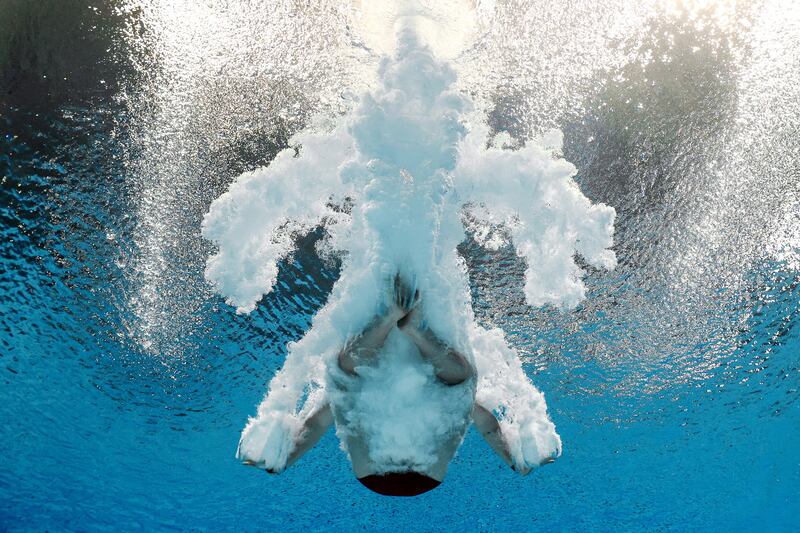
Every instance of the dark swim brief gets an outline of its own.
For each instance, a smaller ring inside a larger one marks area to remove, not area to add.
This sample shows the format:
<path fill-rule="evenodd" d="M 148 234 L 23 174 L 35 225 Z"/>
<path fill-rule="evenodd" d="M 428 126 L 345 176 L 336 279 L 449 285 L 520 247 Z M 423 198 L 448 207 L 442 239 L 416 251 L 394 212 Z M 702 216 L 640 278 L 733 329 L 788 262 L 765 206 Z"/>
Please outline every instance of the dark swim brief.
<path fill-rule="evenodd" d="M 441 482 L 423 474 L 416 472 L 400 472 L 396 473 L 389 473 L 381 475 L 370 475 L 357 479 L 367 488 L 377 493 L 388 496 L 415 496 L 431 490 L 439 486 Z"/>

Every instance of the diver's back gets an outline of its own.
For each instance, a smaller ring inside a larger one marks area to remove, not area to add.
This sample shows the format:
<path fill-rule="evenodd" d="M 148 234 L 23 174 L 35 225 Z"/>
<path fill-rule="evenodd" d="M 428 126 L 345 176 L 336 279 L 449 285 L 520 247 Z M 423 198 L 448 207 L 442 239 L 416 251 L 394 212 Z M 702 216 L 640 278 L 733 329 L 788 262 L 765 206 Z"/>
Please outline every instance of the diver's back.
<path fill-rule="evenodd" d="M 447 464 L 460 443 L 467 428 L 475 394 L 475 378 L 454 386 L 444 385 L 435 375 L 433 367 L 421 357 L 416 347 L 396 328 L 389 335 L 374 365 L 357 367 L 355 376 L 348 375 L 335 365 L 329 370 L 327 389 L 337 426 L 337 433 L 350 457 L 355 474 L 367 486 L 380 494 L 386 480 L 381 477 L 386 474 L 408 474 L 402 482 L 420 482 L 419 476 L 428 477 L 438 484 L 446 471 Z"/>

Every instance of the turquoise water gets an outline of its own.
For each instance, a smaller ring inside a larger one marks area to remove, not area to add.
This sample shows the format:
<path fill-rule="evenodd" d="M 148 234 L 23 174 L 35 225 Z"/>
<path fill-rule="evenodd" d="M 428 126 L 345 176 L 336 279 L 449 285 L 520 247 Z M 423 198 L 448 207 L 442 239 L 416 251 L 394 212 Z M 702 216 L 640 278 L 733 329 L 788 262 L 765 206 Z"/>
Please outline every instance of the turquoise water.
<path fill-rule="evenodd" d="M 142 30 L 117 35 L 107 19 L 84 21 L 112 33 L 114 69 L 89 54 L 78 86 L 41 80 L 44 60 L 15 62 L 0 102 L 0 440 L 4 459 L 0 477 L 0 530 L 229 530 L 590 531 L 798 530 L 800 523 L 800 280 L 797 235 L 800 193 L 797 80 L 800 67 L 786 59 L 800 44 L 796 27 L 759 18 L 765 12 L 792 20 L 776 1 L 737 13 L 774 41 L 713 24 L 700 27 L 657 14 L 604 65 L 585 39 L 597 22 L 580 2 L 566 2 L 562 11 L 545 2 L 531 26 L 544 35 L 558 34 L 561 57 L 525 27 L 514 33 L 526 46 L 503 51 L 497 32 L 513 30 L 513 16 L 490 32 L 481 50 L 490 49 L 502 67 L 486 76 L 461 64 L 466 82 L 486 81 L 474 90 L 489 101 L 489 124 L 523 138 L 538 127 L 559 126 L 565 133 L 564 156 L 580 170 L 577 179 L 587 196 L 617 208 L 615 247 L 620 266 L 613 272 L 588 271 L 586 301 L 569 313 L 527 307 L 522 292 L 524 265 L 508 246 L 492 251 L 469 239 L 459 248 L 469 267 L 474 309 L 482 324 L 502 327 L 523 358 L 526 371 L 547 398 L 550 414 L 563 440 L 563 457 L 524 478 L 505 467 L 471 428 L 441 487 L 414 499 L 392 499 L 373 494 L 356 481 L 332 431 L 294 467 L 277 477 L 241 465 L 233 458 L 240 433 L 285 356 L 287 342 L 301 338 L 339 275 L 336 260 L 318 258 L 314 246 L 322 231 L 299 237 L 298 252 L 282 264 L 277 286 L 249 316 L 239 315 L 211 292 L 202 274 L 211 246 L 199 236 L 199 223 L 210 204 L 240 172 L 267 163 L 314 110 L 332 111 L 355 67 L 314 40 L 330 37 L 334 23 L 315 34 L 285 32 L 275 37 L 277 51 L 248 48 L 239 56 L 230 35 L 259 36 L 262 29 L 236 20 L 235 7 L 208 4 L 227 17 L 218 32 L 188 32 L 190 49 L 180 47 L 142 14 Z M 61 48 L 77 54 L 104 53 L 107 45 L 96 34 L 85 49 L 66 39 L 42 56 L 57 62 Z M 253 73 L 246 65 L 284 55 L 322 60 Z M 553 12 L 584 24 L 567 36 L 551 30 Z M 215 37 L 212 68 L 191 70 Z M 298 38 L 307 49 L 280 48 Z M 333 104 L 317 91 L 330 88 Z"/>
<path fill-rule="evenodd" d="M 529 374 L 547 395 L 550 411 L 564 441 L 564 456 L 524 479 L 505 468 L 472 429 L 441 488 L 415 499 L 388 499 L 369 492 L 356 481 L 332 431 L 293 469 L 275 477 L 239 465 L 233 456 L 241 427 L 261 398 L 266 381 L 280 365 L 287 341 L 299 338 L 336 278 L 336 265 L 325 265 L 306 249 L 283 266 L 278 289 L 245 318 L 212 297 L 191 314 L 196 333 L 178 340 L 180 355 L 153 355 L 126 334 L 133 320 L 120 304 L 132 288 L 121 272 L 136 246 L 130 241 L 129 200 L 101 113 L 73 110 L 69 116 L 35 117 L 11 109 L 3 120 L 2 256 L 2 437 L 5 466 L 0 477 L 3 529 L 303 529 L 520 530 L 540 529 L 663 530 L 745 530 L 757 523 L 766 530 L 794 530 L 800 485 L 798 383 L 800 376 L 800 278 L 769 264 L 752 275 L 737 313 L 748 313 L 728 352 L 706 342 L 687 347 L 683 356 L 659 361 L 644 373 L 631 360 L 607 361 L 569 343 L 528 365 Z M 516 260 L 464 245 L 471 268 L 477 308 L 491 308 L 489 287 L 507 284 Z M 491 319 L 507 328 L 522 348 L 543 333 L 521 325 L 512 300 Z M 599 336 L 627 335 L 635 343 L 637 330 L 629 325 L 614 328 L 602 318 L 587 319 L 588 306 L 577 311 L 579 327 L 597 330 Z M 705 357 L 710 361 L 699 376 L 674 377 Z"/>

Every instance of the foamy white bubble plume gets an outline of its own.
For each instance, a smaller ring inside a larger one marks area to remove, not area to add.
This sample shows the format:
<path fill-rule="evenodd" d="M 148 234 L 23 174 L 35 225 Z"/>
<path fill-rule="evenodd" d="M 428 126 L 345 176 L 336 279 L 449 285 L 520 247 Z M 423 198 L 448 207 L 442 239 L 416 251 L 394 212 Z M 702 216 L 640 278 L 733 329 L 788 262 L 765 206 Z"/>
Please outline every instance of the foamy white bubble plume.
<path fill-rule="evenodd" d="M 576 306 L 585 295 L 581 269 L 573 261 L 577 252 L 592 266 L 614 268 L 612 245 L 614 210 L 606 205 L 592 205 L 573 181 L 575 167 L 554 155 L 561 147 L 559 131 L 514 150 L 499 145 L 484 124 L 468 128 L 462 120 L 471 107 L 469 99 L 452 90 L 455 72 L 418 42 L 413 32 L 401 32 L 395 57 L 383 59 L 379 68 L 380 87 L 362 97 L 354 111 L 333 128 L 304 131 L 269 166 L 241 175 L 211 207 L 203 222 L 203 234 L 220 248 L 207 264 L 206 278 L 240 313 L 253 310 L 258 300 L 273 289 L 280 260 L 294 249 L 289 228 L 325 224 L 329 235 L 322 246 L 344 253 L 343 269 L 326 305 L 314 317 L 312 327 L 300 341 L 290 345 L 284 366 L 272 380 L 265 398 L 243 432 L 238 455 L 281 471 L 304 415 L 327 400 L 325 372 L 348 337 L 359 333 L 386 302 L 386 284 L 397 270 L 415 280 L 423 296 L 425 318 L 431 329 L 470 359 L 478 371 L 476 402 L 497 413 L 516 465 L 536 466 L 545 458 L 560 454 L 561 442 L 548 416 L 544 398 L 525 375 L 518 357 L 499 329 L 487 330 L 474 323 L 465 264 L 455 248 L 465 237 L 464 212 L 488 224 L 506 224 L 518 254 L 527 260 L 525 295 L 530 305 Z M 391 439 L 375 439 L 370 443 L 376 456 L 392 456 Z M 371 428 L 387 425 L 384 436 L 397 421 L 385 416 L 371 422 Z M 417 397 L 421 410 L 435 398 Z M 349 214 L 335 207 L 350 203 Z"/>

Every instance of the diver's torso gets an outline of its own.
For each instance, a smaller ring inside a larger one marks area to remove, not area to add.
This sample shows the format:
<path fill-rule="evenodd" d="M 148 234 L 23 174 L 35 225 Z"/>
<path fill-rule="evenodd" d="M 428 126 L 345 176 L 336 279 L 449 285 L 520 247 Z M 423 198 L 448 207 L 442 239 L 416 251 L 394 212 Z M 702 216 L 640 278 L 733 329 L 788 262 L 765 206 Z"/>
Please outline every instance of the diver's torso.
<path fill-rule="evenodd" d="M 468 425 L 475 394 L 475 378 L 454 386 L 446 385 L 436 378 L 433 367 L 421 357 L 416 347 L 399 330 L 393 329 L 374 364 L 357 368 L 357 377 L 346 375 L 334 362 L 329 369 L 327 391 L 336 422 L 337 434 L 349 455 L 357 477 L 388 472 L 414 471 L 426 474 L 441 481 L 446 471 L 447 465 L 460 444 Z"/>

